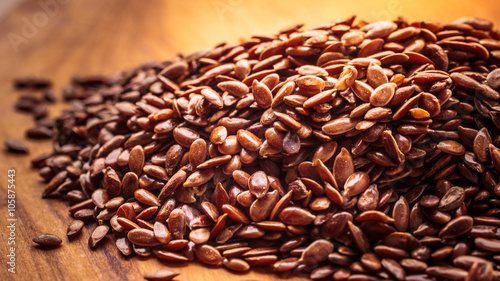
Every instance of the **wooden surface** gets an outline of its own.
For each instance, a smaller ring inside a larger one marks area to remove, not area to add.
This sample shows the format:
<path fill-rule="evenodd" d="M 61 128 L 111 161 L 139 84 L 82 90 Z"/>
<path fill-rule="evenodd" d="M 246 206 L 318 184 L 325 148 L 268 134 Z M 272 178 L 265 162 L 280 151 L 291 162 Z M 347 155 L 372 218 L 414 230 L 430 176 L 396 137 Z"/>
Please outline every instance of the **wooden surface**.
<path fill-rule="evenodd" d="M 23 139 L 24 130 L 32 125 L 31 116 L 17 112 L 12 108 L 17 96 L 12 89 L 12 78 L 29 75 L 46 77 L 54 80 L 57 92 L 74 74 L 111 74 L 145 62 L 165 59 L 180 53 L 186 53 L 202 48 L 208 48 L 222 41 L 235 42 L 252 34 L 269 34 L 283 27 L 300 22 L 309 27 L 355 14 L 366 20 L 384 20 L 403 15 L 412 20 L 432 20 L 451 21 L 462 16 L 478 16 L 487 18 L 499 25 L 500 6 L 493 1 L 447 1 L 425 0 L 348 1 L 259 1 L 225 0 L 192 1 L 186 0 L 159 1 L 87 0 L 59 0 L 68 4 L 58 4 L 58 10 L 43 18 L 44 9 L 34 1 L 25 1 L 7 14 L 0 24 L 0 144 L 7 138 Z M 67 210 L 67 203 L 56 200 L 41 200 L 42 185 L 36 172 L 29 168 L 29 158 L 50 150 L 50 142 L 37 142 L 29 141 L 30 156 L 1 154 L 0 169 L 0 280 L 140 280 L 145 272 L 166 268 L 174 268 L 182 273 L 176 280 L 306 280 L 298 277 L 278 277 L 262 269 L 243 274 L 234 274 L 221 268 L 209 268 L 196 263 L 180 266 L 160 262 L 156 259 L 123 258 L 115 249 L 111 239 L 94 250 L 89 250 L 87 243 L 90 228 L 86 228 L 79 237 L 70 242 L 65 238 L 66 227 L 71 220 Z M 16 213 L 17 217 L 16 242 L 16 274 L 7 272 L 6 257 L 8 248 L 7 239 L 9 234 L 6 227 L 8 213 L 6 208 L 7 170 L 12 168 L 16 169 Z M 30 239 L 42 233 L 53 233 L 63 238 L 63 245 L 58 248 L 44 251 L 34 246 Z M 27 20 L 32 22 L 38 18 L 39 22 L 34 32 L 22 34 Z M 67 105 L 60 103 L 50 109 L 53 116 Z M 18 44 L 11 43 L 12 33 L 24 39 Z M 47 0 L 56 4 L 58 0 Z"/>

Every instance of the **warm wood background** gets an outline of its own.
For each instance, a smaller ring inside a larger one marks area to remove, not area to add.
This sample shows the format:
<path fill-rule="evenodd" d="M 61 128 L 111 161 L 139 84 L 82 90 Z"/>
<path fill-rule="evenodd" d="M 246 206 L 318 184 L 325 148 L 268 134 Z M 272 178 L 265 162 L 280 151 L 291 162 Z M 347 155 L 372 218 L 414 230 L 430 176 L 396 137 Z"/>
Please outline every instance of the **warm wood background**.
<path fill-rule="evenodd" d="M 24 130 L 32 125 L 31 116 L 17 112 L 13 108 L 17 95 L 12 89 L 12 78 L 28 75 L 47 77 L 53 80 L 58 91 L 74 74 L 111 74 L 144 62 L 165 59 L 180 53 L 186 53 L 202 48 L 210 47 L 221 41 L 235 42 L 252 34 L 269 34 L 291 24 L 300 22 L 312 26 L 355 14 L 366 20 L 384 20 L 403 15 L 412 20 L 432 20 L 451 21 L 462 16 L 478 16 L 490 19 L 499 24 L 500 6 L 493 1 L 483 0 L 470 1 L 406 0 L 364 1 L 274 1 L 212 0 L 204 1 L 174 0 L 159 1 L 89 0 L 42 0 L 48 3 L 57 3 L 57 10 L 43 22 L 44 9 L 35 1 L 25 1 L 7 14 L 0 24 L 0 146 L 8 138 L 23 138 Z M 31 156 L 18 156 L 1 153 L 0 168 L 0 280 L 140 280 L 145 272 L 173 266 L 182 273 L 176 280 L 306 280 L 298 277 L 282 278 L 267 274 L 263 269 L 245 274 L 233 274 L 223 269 L 215 269 L 196 264 L 181 266 L 161 263 L 154 258 L 142 260 L 138 258 L 124 259 L 110 241 L 92 251 L 88 249 L 87 242 L 89 229 L 85 229 L 81 235 L 70 243 L 65 236 L 66 227 L 70 220 L 65 202 L 40 199 L 42 187 L 36 172 L 29 168 L 29 158 L 50 150 L 50 142 L 28 142 Z M 6 200 L 7 172 L 11 168 L 16 168 L 17 202 L 17 274 L 8 273 L 5 261 L 7 253 Z M 55 234 L 65 239 L 62 247 L 47 251 L 34 247 L 31 238 L 46 232 Z M 23 37 L 22 29 L 26 19 L 31 22 L 38 17 L 41 21 L 35 32 L 15 49 L 9 40 L 8 33 L 14 33 Z M 65 105 L 61 103 L 52 107 L 52 116 L 61 110 Z"/>

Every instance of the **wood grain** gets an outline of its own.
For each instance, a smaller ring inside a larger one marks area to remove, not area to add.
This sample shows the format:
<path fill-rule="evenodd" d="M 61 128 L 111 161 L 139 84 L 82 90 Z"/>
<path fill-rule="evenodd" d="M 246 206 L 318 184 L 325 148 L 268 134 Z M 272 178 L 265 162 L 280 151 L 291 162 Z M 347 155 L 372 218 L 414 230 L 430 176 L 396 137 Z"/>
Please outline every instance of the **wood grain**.
<path fill-rule="evenodd" d="M 95 0 L 79 1 L 45 0 L 52 3 L 67 2 L 67 4 L 57 4 L 57 10 L 43 21 L 44 9 L 35 1 L 26 1 L 9 13 L 0 24 L 0 98 L 0 143 L 9 138 L 23 139 L 24 130 L 32 124 L 31 116 L 17 112 L 12 108 L 17 97 L 12 88 L 12 78 L 29 75 L 47 77 L 54 81 L 57 92 L 74 74 L 111 74 L 145 62 L 162 60 L 180 53 L 188 53 L 197 49 L 210 47 L 221 41 L 235 42 L 252 34 L 269 34 L 283 27 L 300 22 L 309 27 L 353 14 L 370 21 L 392 19 L 399 15 L 404 15 L 411 20 L 430 20 L 451 21 L 462 16 L 481 16 L 499 24 L 500 6 L 486 0 L 466 1 L 407 0 L 361 1 L 253 1 L 231 0 L 189 1 L 149 1 Z M 3 154 L 0 163 L 0 228 L 1 280 L 140 280 L 145 272 L 166 268 L 174 268 L 182 273 L 176 280 L 307 280 L 303 278 L 271 275 L 261 268 L 244 274 L 235 274 L 220 268 L 209 268 L 200 264 L 178 265 L 159 262 L 157 259 L 123 258 L 116 250 L 111 239 L 94 250 L 89 250 L 87 243 L 89 232 L 93 227 L 86 227 L 80 236 L 69 242 L 65 236 L 66 228 L 71 219 L 67 210 L 67 203 L 55 199 L 41 200 L 42 185 L 36 172 L 29 167 L 29 158 L 50 150 L 50 142 L 37 142 L 29 141 L 30 156 Z M 6 242 L 9 234 L 6 229 L 7 212 L 6 207 L 7 169 L 16 168 L 17 216 L 16 243 L 17 265 L 15 274 L 8 273 L 5 261 L 8 249 Z M 43 233 L 52 233 L 64 238 L 62 247 L 49 250 L 43 250 L 33 245 L 31 238 Z M 32 22 L 39 19 L 35 32 L 23 36 L 25 20 Z M 55 115 L 68 105 L 62 102 L 51 108 L 51 115 Z M 12 33 L 22 37 L 23 42 L 16 45 L 11 43 Z"/>

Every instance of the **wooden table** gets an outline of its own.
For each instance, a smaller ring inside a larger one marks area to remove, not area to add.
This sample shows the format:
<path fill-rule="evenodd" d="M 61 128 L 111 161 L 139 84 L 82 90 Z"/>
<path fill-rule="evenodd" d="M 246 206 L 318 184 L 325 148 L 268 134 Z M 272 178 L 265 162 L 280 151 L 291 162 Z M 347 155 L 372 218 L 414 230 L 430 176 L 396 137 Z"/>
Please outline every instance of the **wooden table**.
<path fill-rule="evenodd" d="M 252 34 L 268 34 L 300 21 L 310 27 L 356 13 L 361 18 L 369 20 L 387 20 L 403 14 L 410 20 L 420 19 L 450 21 L 462 16 L 478 16 L 487 18 L 499 24 L 500 5 L 495 5 L 494 1 L 478 0 L 471 2 L 466 0 L 444 1 L 429 0 L 343 1 L 268 1 L 219 0 L 199 1 L 175 0 L 169 1 L 77 0 L 44 0 L 54 5 L 44 7 L 33 1 L 24 2 L 9 13 L 0 25 L 0 128 L 0 143 L 9 138 L 22 139 L 25 129 L 32 125 L 32 117 L 14 110 L 13 105 L 17 97 L 12 88 L 12 79 L 29 74 L 53 79 L 57 92 L 74 74 L 112 74 L 144 62 L 162 60 L 178 54 L 212 46 L 221 41 L 235 42 Z M 43 186 L 36 172 L 28 166 L 30 157 L 49 151 L 52 147 L 48 141 L 29 141 L 30 156 L 21 156 L 2 153 L 0 165 L 0 242 L 0 280 L 140 280 L 145 272 L 166 268 L 174 268 L 182 273 L 176 280 L 306 280 L 298 277 L 281 277 L 267 274 L 265 269 L 253 270 L 245 274 L 235 274 L 221 268 L 209 268 L 197 263 L 179 266 L 160 262 L 156 259 L 125 258 L 118 252 L 110 239 L 94 250 L 89 250 L 87 243 L 90 229 L 86 228 L 79 237 L 70 243 L 65 236 L 66 227 L 71 220 L 67 210 L 67 203 L 56 200 L 41 200 Z M 7 174 L 9 169 L 16 169 L 16 228 L 15 232 L 16 250 L 16 274 L 7 272 L 6 258 L 9 248 L 6 241 L 10 234 L 6 227 L 8 215 L 6 199 L 7 193 Z M 53 233 L 63 238 L 63 246 L 50 250 L 42 250 L 34 246 L 31 239 L 42 233 Z M 59 103 L 51 108 L 52 117 L 61 111 L 67 104 Z"/>

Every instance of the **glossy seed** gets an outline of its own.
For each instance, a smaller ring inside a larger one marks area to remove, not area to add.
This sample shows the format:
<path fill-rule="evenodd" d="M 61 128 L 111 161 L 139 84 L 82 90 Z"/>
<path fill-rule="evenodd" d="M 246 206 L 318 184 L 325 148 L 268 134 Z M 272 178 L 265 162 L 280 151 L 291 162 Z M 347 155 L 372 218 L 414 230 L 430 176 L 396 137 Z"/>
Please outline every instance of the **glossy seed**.
<path fill-rule="evenodd" d="M 304 251 L 299 259 L 299 263 L 305 264 L 306 266 L 310 266 L 321 263 L 327 259 L 329 254 L 334 251 L 334 245 L 330 241 L 323 239 L 319 239 L 310 244 Z"/>
<path fill-rule="evenodd" d="M 91 248 L 95 247 L 98 243 L 102 241 L 108 232 L 109 231 L 109 227 L 105 225 L 101 225 L 97 227 L 96 227 L 91 234 L 88 241 L 89 245 Z"/>
<path fill-rule="evenodd" d="M 84 222 L 80 220 L 75 220 L 68 226 L 67 233 L 68 238 L 71 239 L 77 236 L 81 231 L 84 225 Z"/>
<path fill-rule="evenodd" d="M 257 105 L 263 108 L 268 108 L 271 106 L 272 100 L 273 99 L 272 94 L 268 87 L 264 84 L 256 80 L 255 79 L 252 85 L 252 91 L 255 101 Z"/>
<path fill-rule="evenodd" d="M 370 183 L 370 180 L 369 175 L 363 172 L 355 172 L 350 175 L 345 182 L 344 187 L 344 196 L 349 197 L 355 196 L 361 193 L 367 188 Z"/>
<path fill-rule="evenodd" d="M 203 263 L 209 265 L 217 265 L 221 263 L 222 263 L 222 257 L 219 251 L 212 246 L 208 245 L 201 245 L 195 248 L 195 253 L 198 259 Z"/>
<path fill-rule="evenodd" d="M 58 237 L 52 234 L 42 234 L 32 239 L 33 241 L 34 242 L 42 246 L 59 246 L 61 243 L 62 245 L 62 240 Z"/>
<path fill-rule="evenodd" d="M 450 140 L 446 140 L 442 141 L 437 144 L 437 148 L 446 153 L 454 155 L 463 155 L 465 152 L 465 147 L 461 144 L 456 141 Z"/>
<path fill-rule="evenodd" d="M 375 88 L 370 97 L 370 104 L 374 106 L 384 106 L 388 104 L 390 102 L 394 95 L 397 85 L 393 83 L 388 83 L 380 85 L 376 88 Z"/>
<path fill-rule="evenodd" d="M 176 276 L 180 275 L 180 273 L 172 270 L 164 269 L 163 270 L 153 271 L 144 274 L 144 278 L 149 281 L 169 281 L 176 277 Z"/>
<path fill-rule="evenodd" d="M 315 216 L 306 210 L 296 207 L 288 207 L 284 209 L 283 210 L 279 215 L 279 219 L 286 224 L 295 225 L 307 225 L 313 222 L 315 218 Z"/>
<path fill-rule="evenodd" d="M 337 183 L 339 186 L 343 186 L 344 184 L 350 176 L 354 173 L 355 169 L 354 170 L 354 165 L 351 154 L 349 152 L 346 148 L 342 148 L 340 152 L 335 159 L 333 167 L 333 174 Z"/>
<path fill-rule="evenodd" d="M 264 196 L 268 190 L 269 188 L 269 184 L 267 176 L 263 171 L 258 171 L 251 175 L 249 179 L 248 180 L 248 187 L 251 193 L 258 198 L 260 198 Z"/>
<path fill-rule="evenodd" d="M 130 242 L 137 245 L 144 246 L 154 246 L 159 244 L 159 243 L 155 236 L 153 231 L 152 230 L 144 229 L 133 229 L 128 232 L 127 237 Z"/>
<path fill-rule="evenodd" d="M 347 132 L 355 128 L 357 122 L 353 120 L 350 118 L 339 118 L 328 122 L 328 123 L 322 126 L 322 130 L 325 134 L 330 135 L 339 135 Z"/>
<path fill-rule="evenodd" d="M 137 175 L 140 175 L 142 171 L 144 165 L 145 157 L 143 147 L 138 145 L 133 148 L 130 152 L 129 159 L 129 170 Z"/>

